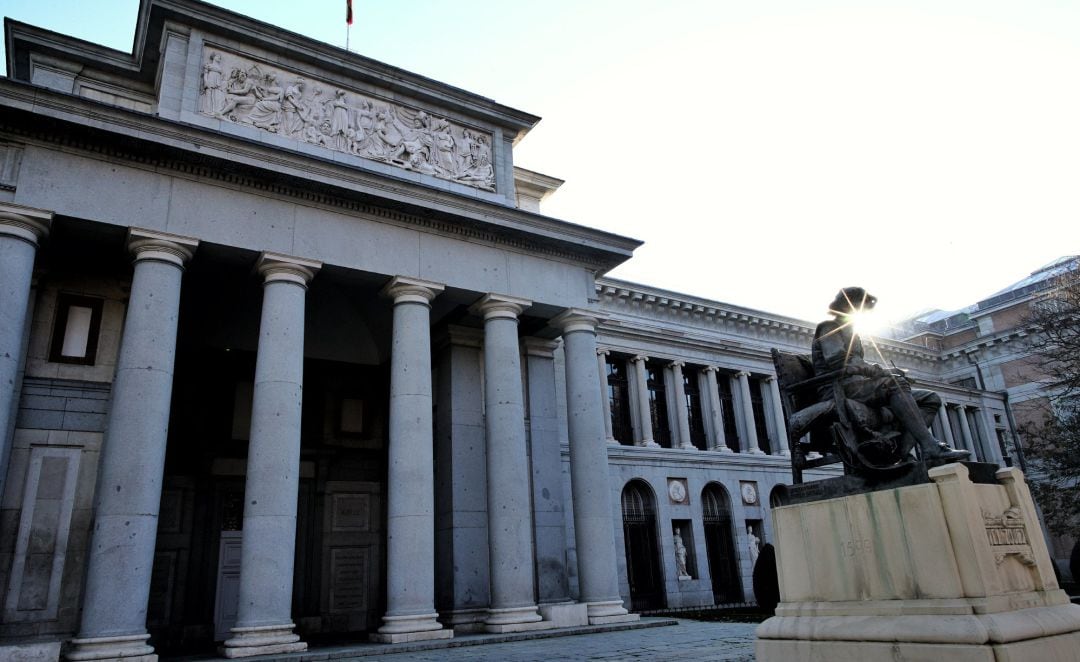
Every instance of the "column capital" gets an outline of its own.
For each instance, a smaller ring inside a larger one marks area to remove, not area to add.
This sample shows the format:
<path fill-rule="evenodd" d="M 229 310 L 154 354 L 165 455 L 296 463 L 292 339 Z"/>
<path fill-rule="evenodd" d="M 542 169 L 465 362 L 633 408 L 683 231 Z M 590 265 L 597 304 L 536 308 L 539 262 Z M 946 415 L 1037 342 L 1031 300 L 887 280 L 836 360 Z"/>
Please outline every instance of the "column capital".
<path fill-rule="evenodd" d="M 3 202 L 0 206 L 0 236 L 8 236 L 26 241 L 36 246 L 44 237 L 48 235 L 53 217 L 53 212 Z"/>
<path fill-rule="evenodd" d="M 707 365 L 702 368 L 702 372 L 711 373 L 719 373 L 719 367 L 715 365 Z"/>
<path fill-rule="evenodd" d="M 630 361 L 637 363 L 639 362 L 644 363 L 648 361 L 649 357 L 646 355 L 639 354 L 632 357 Z"/>
<path fill-rule="evenodd" d="M 686 362 L 682 360 L 673 360 L 668 363 L 668 366 L 674 368 L 678 367 L 680 370 L 686 366 Z"/>
<path fill-rule="evenodd" d="M 488 293 L 470 307 L 470 312 L 482 317 L 486 320 L 499 318 L 516 320 L 523 311 L 532 305 L 532 302 L 526 299 L 493 293 Z"/>
<path fill-rule="evenodd" d="M 971 405 L 963 404 L 956 404 L 955 407 L 960 410 L 963 411 L 969 408 L 970 406 Z"/>
<path fill-rule="evenodd" d="M 596 352 L 598 356 L 602 356 L 606 357 L 611 355 L 611 350 L 610 349 L 602 348 L 597 348 Z"/>
<path fill-rule="evenodd" d="M 740 370 L 735 373 L 736 378 L 737 377 L 744 378 L 748 378 L 752 375 L 749 371 L 745 370 Z"/>
<path fill-rule="evenodd" d="M 429 306 L 432 300 L 445 289 L 444 285 L 432 282 L 398 275 L 392 278 L 382 289 L 380 294 L 393 299 L 395 305 L 403 303 L 418 303 Z"/>
<path fill-rule="evenodd" d="M 765 375 L 763 378 L 766 383 L 771 384 L 776 382 L 778 378 L 774 375 Z"/>
<path fill-rule="evenodd" d="M 527 355 L 545 358 L 553 358 L 555 349 L 560 345 L 559 341 L 535 337 L 526 337 L 521 340 Z"/>
<path fill-rule="evenodd" d="M 256 267 L 258 273 L 264 277 L 264 285 L 273 282 L 291 282 L 305 288 L 316 273 L 322 266 L 322 262 L 271 252 L 263 252 L 259 257 Z"/>
<path fill-rule="evenodd" d="M 190 260 L 199 243 L 198 239 L 154 230 L 133 227 L 128 229 L 127 245 L 128 249 L 133 255 L 136 262 L 145 260 L 165 262 L 181 268 Z"/>
<path fill-rule="evenodd" d="M 564 334 L 579 331 L 586 331 L 595 333 L 597 326 L 607 317 L 598 312 L 585 309 L 575 308 L 569 308 L 551 320 L 549 324 L 557 328 L 560 328 Z"/>

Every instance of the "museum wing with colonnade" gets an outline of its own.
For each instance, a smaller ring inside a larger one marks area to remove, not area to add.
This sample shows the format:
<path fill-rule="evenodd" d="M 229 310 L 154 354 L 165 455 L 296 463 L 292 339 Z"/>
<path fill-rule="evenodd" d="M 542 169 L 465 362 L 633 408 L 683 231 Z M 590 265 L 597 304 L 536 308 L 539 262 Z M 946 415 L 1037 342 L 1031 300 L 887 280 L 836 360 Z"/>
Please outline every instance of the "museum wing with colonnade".
<path fill-rule="evenodd" d="M 791 481 L 789 447 L 770 348 L 808 352 L 814 329 L 808 322 L 603 277 L 631 256 L 639 241 L 545 216 L 539 205 L 562 181 L 514 166 L 513 147 L 540 119 L 479 96 L 194 0 L 142 0 L 131 54 L 7 20 L 7 76 L 0 85 L 0 644 L 88 661 L 219 649 L 229 657 L 303 650 L 310 639 L 417 641 L 472 631 L 507 632 L 632 621 L 642 612 L 754 601 L 750 572 L 761 545 L 773 539 L 768 505 L 775 486 Z M 881 340 L 882 353 L 943 396 L 936 436 L 987 461 L 1008 462 L 1013 439 L 1001 394 L 939 381 L 962 360 L 916 344 Z"/>

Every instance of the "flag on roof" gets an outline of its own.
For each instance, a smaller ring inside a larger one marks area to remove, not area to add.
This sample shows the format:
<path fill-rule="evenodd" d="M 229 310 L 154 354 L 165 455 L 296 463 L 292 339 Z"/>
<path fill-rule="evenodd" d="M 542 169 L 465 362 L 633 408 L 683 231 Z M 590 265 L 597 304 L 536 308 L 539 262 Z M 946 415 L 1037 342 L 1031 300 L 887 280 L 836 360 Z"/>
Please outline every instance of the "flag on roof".
<path fill-rule="evenodd" d="M 352 25 L 353 19 L 352 0 L 346 0 L 346 19 L 347 25 Z"/>

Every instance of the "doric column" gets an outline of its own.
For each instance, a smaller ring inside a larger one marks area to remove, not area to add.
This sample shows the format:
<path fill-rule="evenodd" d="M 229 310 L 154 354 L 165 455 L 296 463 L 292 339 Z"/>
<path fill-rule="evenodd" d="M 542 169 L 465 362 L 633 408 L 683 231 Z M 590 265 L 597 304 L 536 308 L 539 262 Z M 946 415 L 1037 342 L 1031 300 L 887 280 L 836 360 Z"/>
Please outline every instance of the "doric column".
<path fill-rule="evenodd" d="M 966 405 L 961 404 L 957 406 L 958 416 L 961 426 L 961 431 L 964 448 L 972 451 L 973 455 L 978 455 L 969 422 L 967 418 Z M 976 458 L 981 461 L 982 458 Z"/>
<path fill-rule="evenodd" d="M 306 286 L 321 267 L 320 262 L 265 252 L 259 258 L 256 268 L 264 280 L 247 461 L 237 620 L 230 639 L 226 640 L 220 652 L 228 658 L 307 650 L 294 632 L 291 614 L 300 456 Z"/>
<path fill-rule="evenodd" d="M 939 424 L 942 430 L 944 439 L 942 440 L 949 446 L 953 448 L 956 447 L 950 421 L 948 415 L 947 406 L 945 402 L 942 402 L 939 407 L 938 414 Z"/>
<path fill-rule="evenodd" d="M 598 316 L 586 310 L 569 309 L 551 322 L 562 329 L 565 359 L 567 415 L 574 524 L 578 564 L 579 600 L 587 605 L 590 625 L 638 619 L 637 615 L 627 613 L 619 593 L 610 482 L 606 444 L 604 440 L 594 373 Z"/>
<path fill-rule="evenodd" d="M 601 349 L 597 349 L 597 357 L 599 380 L 601 391 L 601 405 L 604 424 L 605 438 L 608 444 L 618 444 L 619 442 L 614 438 L 613 433 L 611 410 L 610 401 L 608 395 L 607 362 L 607 358 L 610 353 L 609 350 Z"/>
<path fill-rule="evenodd" d="M 648 357 L 641 355 L 633 357 L 632 362 L 634 366 L 634 378 L 636 382 L 636 391 L 638 398 L 637 406 L 638 410 L 638 419 L 640 426 L 638 445 L 649 447 L 660 447 L 653 438 L 652 421 L 646 364 Z"/>
<path fill-rule="evenodd" d="M 786 428 L 786 423 L 777 378 L 774 376 L 767 376 L 766 381 L 770 390 L 770 394 L 772 402 L 772 411 L 774 418 L 774 425 L 776 430 L 777 448 L 774 450 L 783 456 L 790 456 L 790 451 Z"/>
<path fill-rule="evenodd" d="M 744 423 L 744 428 L 746 435 L 746 440 L 743 448 L 741 452 L 753 454 L 763 454 L 759 446 L 752 403 L 749 381 L 750 372 L 744 371 L 739 371 L 736 375 L 739 384 Z"/>
<path fill-rule="evenodd" d="M 685 390 L 683 368 L 686 364 L 681 361 L 673 361 L 670 365 L 673 377 L 676 407 L 676 419 L 679 431 L 680 449 L 697 450 L 691 440 Z"/>
<path fill-rule="evenodd" d="M 99 471 L 92 539 L 88 549 L 88 565 L 81 626 L 68 657 L 72 661 L 152 656 L 153 648 L 147 645 L 146 617 L 155 546 L 171 401 L 182 271 L 198 242 L 194 239 L 132 228 L 127 243 L 134 256 L 134 271 L 116 370 Z"/>
<path fill-rule="evenodd" d="M 523 393 L 518 332 L 518 316 L 531 302 L 523 299 L 488 293 L 472 307 L 472 312 L 484 318 L 484 381 L 487 470 L 491 602 L 486 624 L 487 631 L 506 632 L 529 629 L 542 620 L 537 610 L 533 582 L 534 555 L 529 487 L 529 460 L 525 441 Z"/>
<path fill-rule="evenodd" d="M 454 634 L 438 622 L 434 602 L 434 503 L 433 441 L 430 322 L 430 302 L 445 288 L 439 284 L 397 276 L 382 291 L 394 301 L 391 357 L 387 496 L 387 613 L 383 618 L 384 624 L 370 639 L 384 643 L 449 638 Z"/>
<path fill-rule="evenodd" d="M 28 308 L 35 257 L 39 241 L 47 235 L 51 224 L 52 212 L 44 211 L 5 203 L 0 205 L 0 494 L 7 474 L 7 460 L 10 456 L 9 432 L 14 420 L 17 378 L 23 354 L 24 337 L 28 322 Z"/>
<path fill-rule="evenodd" d="M 710 440 L 710 450 L 731 453 L 731 449 L 727 444 L 723 416 L 723 412 L 719 394 L 718 383 L 719 372 L 717 366 L 705 366 L 704 371 L 706 376 L 707 394 L 709 402 L 713 436 Z"/>

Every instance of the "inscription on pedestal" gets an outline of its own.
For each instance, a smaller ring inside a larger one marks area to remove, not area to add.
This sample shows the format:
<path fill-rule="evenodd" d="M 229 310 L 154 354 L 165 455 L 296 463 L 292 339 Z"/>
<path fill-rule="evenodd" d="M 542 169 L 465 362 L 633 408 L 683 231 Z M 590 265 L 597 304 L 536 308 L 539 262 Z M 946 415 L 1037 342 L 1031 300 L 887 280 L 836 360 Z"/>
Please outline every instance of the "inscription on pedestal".
<path fill-rule="evenodd" d="M 367 609 L 368 548 L 351 547 L 353 548 L 339 548 L 331 550 L 331 567 L 330 612 L 362 611 Z"/>

